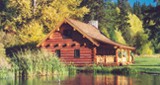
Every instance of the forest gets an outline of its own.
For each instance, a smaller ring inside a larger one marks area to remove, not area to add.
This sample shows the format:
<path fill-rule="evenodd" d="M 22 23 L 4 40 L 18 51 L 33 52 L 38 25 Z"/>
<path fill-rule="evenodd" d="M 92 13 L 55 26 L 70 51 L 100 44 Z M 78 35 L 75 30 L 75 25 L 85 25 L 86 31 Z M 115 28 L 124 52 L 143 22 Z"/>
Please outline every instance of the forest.
<path fill-rule="evenodd" d="M 64 0 L 66 1 L 60 0 L 0 0 L 0 51 L 1 55 L 0 58 L 10 56 L 10 53 L 25 48 L 36 48 L 36 44 L 38 44 L 48 32 L 52 30 L 58 23 L 66 17 L 75 19 L 80 20 L 87 23 L 91 20 L 98 20 L 99 24 L 99 29 L 104 35 L 112 40 L 122 44 L 128 45 L 136 47 L 136 54 L 141 55 L 148 55 L 155 54 L 160 52 L 160 19 L 159 15 L 160 13 L 160 9 L 159 0 L 152 0 L 158 4 L 156 6 L 141 4 L 140 2 L 136 1 L 132 7 L 127 0 L 119 0 L 116 2 L 112 2 L 112 0 Z"/>

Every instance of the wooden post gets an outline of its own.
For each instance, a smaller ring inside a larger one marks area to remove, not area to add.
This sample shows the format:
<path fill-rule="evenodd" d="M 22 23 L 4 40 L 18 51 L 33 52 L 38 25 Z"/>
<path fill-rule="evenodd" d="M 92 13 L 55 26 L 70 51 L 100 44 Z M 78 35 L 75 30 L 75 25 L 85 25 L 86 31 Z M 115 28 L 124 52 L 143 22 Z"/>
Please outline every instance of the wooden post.
<path fill-rule="evenodd" d="M 118 49 L 116 49 L 116 53 L 115 62 L 118 63 Z"/>
<path fill-rule="evenodd" d="M 70 45 L 68 42 L 67 44 L 68 48 Z"/>
<path fill-rule="evenodd" d="M 51 49 L 53 46 L 53 44 L 50 44 Z"/>
<path fill-rule="evenodd" d="M 128 58 L 128 62 L 132 62 L 130 60 L 130 50 L 127 50 Z"/>
<path fill-rule="evenodd" d="M 121 49 L 120 50 L 121 54 L 121 58 L 123 58 L 123 51 L 125 50 Z"/>
<path fill-rule="evenodd" d="M 61 45 L 59 42 L 58 44 L 59 48 Z"/>
<path fill-rule="evenodd" d="M 92 61 L 97 64 L 96 55 L 96 47 L 94 47 L 93 50 L 93 56 Z"/>
<path fill-rule="evenodd" d="M 58 28 L 57 31 L 60 31 L 60 28 Z"/>

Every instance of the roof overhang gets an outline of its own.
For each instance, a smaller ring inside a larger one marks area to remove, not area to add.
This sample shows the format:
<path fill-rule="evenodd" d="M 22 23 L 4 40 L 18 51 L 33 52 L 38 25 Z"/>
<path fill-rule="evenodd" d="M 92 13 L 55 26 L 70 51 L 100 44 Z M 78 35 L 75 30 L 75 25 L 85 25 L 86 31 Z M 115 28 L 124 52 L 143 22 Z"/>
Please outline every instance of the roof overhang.
<path fill-rule="evenodd" d="M 70 21 L 68 21 L 70 20 L 66 18 L 60 22 L 55 28 L 56 29 L 53 29 L 41 42 L 36 46 L 39 47 L 40 47 L 43 42 L 45 42 L 48 37 L 57 30 L 58 30 L 60 26 L 64 23 L 68 23 L 70 25 L 75 29 L 73 30 L 77 30 L 79 32 L 85 37 L 92 42 L 95 46 L 99 46 L 99 43 L 95 40 L 88 36 L 87 34 L 80 30 L 80 28 L 75 25 L 73 25 L 75 24 Z"/>

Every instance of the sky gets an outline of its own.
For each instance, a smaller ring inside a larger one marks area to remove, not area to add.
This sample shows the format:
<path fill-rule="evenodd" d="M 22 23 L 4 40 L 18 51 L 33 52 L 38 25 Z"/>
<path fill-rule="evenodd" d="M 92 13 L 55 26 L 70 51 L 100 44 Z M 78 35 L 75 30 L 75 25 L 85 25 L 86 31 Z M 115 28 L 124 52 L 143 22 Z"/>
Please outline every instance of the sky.
<path fill-rule="evenodd" d="M 155 0 L 128 0 L 132 7 L 134 3 L 134 2 L 139 1 L 141 4 L 145 3 L 147 5 L 152 4 L 154 6 L 157 4 L 153 1 Z M 118 0 L 112 0 L 116 2 Z"/>

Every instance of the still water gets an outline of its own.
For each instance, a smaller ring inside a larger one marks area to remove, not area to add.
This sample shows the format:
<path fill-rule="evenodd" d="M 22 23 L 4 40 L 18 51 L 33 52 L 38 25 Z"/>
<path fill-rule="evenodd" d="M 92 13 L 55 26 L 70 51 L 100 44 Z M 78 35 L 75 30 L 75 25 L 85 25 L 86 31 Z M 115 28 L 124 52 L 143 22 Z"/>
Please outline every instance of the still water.
<path fill-rule="evenodd" d="M 37 77 L 25 79 L 18 78 L 16 79 L 9 78 L 5 79 L 0 79 L 0 85 L 160 85 L 160 75 L 156 75 L 142 74 L 135 75 L 129 76 L 118 75 L 106 74 L 98 74 L 94 75 L 90 73 L 91 74 L 79 73 L 78 74 L 70 76 L 63 76 L 47 77 Z"/>

